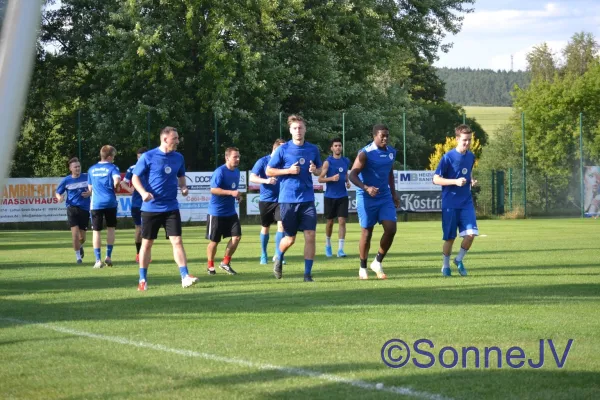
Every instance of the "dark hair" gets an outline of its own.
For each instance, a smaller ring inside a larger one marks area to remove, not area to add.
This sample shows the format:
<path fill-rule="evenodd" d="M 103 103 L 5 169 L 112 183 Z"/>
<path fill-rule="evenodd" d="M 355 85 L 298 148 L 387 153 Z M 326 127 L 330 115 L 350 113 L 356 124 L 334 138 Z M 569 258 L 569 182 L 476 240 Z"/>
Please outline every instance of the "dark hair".
<path fill-rule="evenodd" d="M 69 168 L 71 164 L 76 162 L 80 162 L 81 161 L 77 158 L 79 157 L 74 157 L 69 160 L 67 165 L 68 165 Z"/>
<path fill-rule="evenodd" d="M 376 136 L 379 131 L 388 131 L 389 133 L 389 128 L 384 124 L 377 124 L 373 126 L 372 135 L 373 137 Z"/>
<path fill-rule="evenodd" d="M 171 133 L 172 132 L 178 132 L 176 128 L 168 126 L 161 130 L 160 134 L 161 138 L 163 135 L 167 135 Z"/>
<path fill-rule="evenodd" d="M 142 154 L 146 152 L 147 151 L 147 147 L 140 147 L 139 149 L 138 147 L 136 154 Z"/>
<path fill-rule="evenodd" d="M 460 137 L 461 134 L 472 134 L 472 131 L 469 125 L 465 124 L 460 124 L 462 125 L 458 125 L 455 129 L 455 135 L 457 138 Z"/>
<path fill-rule="evenodd" d="M 301 122 L 304 124 L 305 124 L 305 120 L 301 116 L 293 114 L 294 115 L 290 115 L 287 120 L 288 127 L 292 125 L 290 124 L 297 122 Z"/>
<path fill-rule="evenodd" d="M 279 138 L 274 141 L 273 146 L 272 148 L 274 149 L 278 147 L 280 145 L 285 143 L 285 140 L 284 140 L 280 138 Z"/>
<path fill-rule="evenodd" d="M 239 149 L 236 147 L 228 147 L 225 151 L 225 157 L 227 157 L 231 154 L 230 153 L 234 151 L 239 153 Z"/>
<path fill-rule="evenodd" d="M 334 138 L 330 141 L 330 147 L 333 146 L 334 143 L 342 143 L 342 139 L 338 137 Z"/>

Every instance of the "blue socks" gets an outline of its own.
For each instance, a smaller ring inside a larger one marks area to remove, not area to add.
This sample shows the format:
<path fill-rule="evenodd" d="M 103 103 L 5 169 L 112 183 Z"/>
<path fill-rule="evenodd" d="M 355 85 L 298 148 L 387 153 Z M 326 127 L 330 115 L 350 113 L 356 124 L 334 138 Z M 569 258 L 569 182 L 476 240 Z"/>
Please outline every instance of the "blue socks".
<path fill-rule="evenodd" d="M 312 268 L 313 264 L 313 260 L 311 260 L 305 259 L 305 270 L 304 274 L 306 275 L 310 275 L 311 273 Z"/>
<path fill-rule="evenodd" d="M 182 279 L 189 274 L 187 266 L 181 266 L 180 268 L 179 266 L 180 274 Z"/>
<path fill-rule="evenodd" d="M 267 254 L 267 247 L 270 237 L 271 236 L 267 233 L 268 234 L 262 234 L 261 232 L 260 237 L 260 239 L 262 255 L 266 256 Z"/>
<path fill-rule="evenodd" d="M 101 260 L 101 249 L 99 248 L 94 248 L 94 253 L 97 261 Z"/>
<path fill-rule="evenodd" d="M 113 245 L 107 245 L 107 253 L 106 253 L 108 258 L 111 258 L 113 247 Z"/>
<path fill-rule="evenodd" d="M 284 236 L 285 238 L 285 234 L 286 233 L 277 231 L 275 238 L 275 255 L 280 259 L 282 259 L 282 255 L 279 249 L 279 246 L 281 241 Z"/>
<path fill-rule="evenodd" d="M 145 282 L 147 279 L 147 269 L 145 268 L 139 268 L 140 281 L 144 280 Z"/>

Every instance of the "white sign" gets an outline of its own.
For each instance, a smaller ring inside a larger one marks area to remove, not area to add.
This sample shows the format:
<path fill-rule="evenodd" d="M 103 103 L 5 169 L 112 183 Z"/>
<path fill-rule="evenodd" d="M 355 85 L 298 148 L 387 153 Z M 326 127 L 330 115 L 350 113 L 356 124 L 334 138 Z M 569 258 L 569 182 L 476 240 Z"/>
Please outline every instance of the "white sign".
<path fill-rule="evenodd" d="M 7 179 L 2 191 L 2 205 L 0 208 L 0 223 L 19 222 L 54 221 L 62 221 L 67 219 L 65 202 L 59 203 L 55 196 L 56 190 L 62 178 L 58 177 L 54 178 L 15 178 Z"/>
<path fill-rule="evenodd" d="M 441 191 L 441 185 L 433 185 L 433 179 L 434 171 L 394 171 L 396 179 L 395 182 L 396 186 L 396 190 L 401 192 L 406 191 Z"/>

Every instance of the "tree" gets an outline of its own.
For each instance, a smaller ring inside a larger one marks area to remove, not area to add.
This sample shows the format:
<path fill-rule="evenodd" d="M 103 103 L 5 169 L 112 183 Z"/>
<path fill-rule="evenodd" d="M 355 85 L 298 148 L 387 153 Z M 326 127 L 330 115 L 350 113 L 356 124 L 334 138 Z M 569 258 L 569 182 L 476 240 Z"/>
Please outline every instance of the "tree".
<path fill-rule="evenodd" d="M 457 147 L 457 142 L 456 137 L 447 137 L 445 142 L 436 144 L 434 152 L 430 155 L 429 160 L 429 170 L 436 170 L 436 169 L 444 154 Z M 475 154 L 475 168 L 478 164 L 478 160 L 481 154 L 482 150 L 481 144 L 477 138 L 473 135 L 473 139 L 471 144 L 470 151 Z"/>
<path fill-rule="evenodd" d="M 593 63 L 598 54 L 599 46 L 591 33 L 580 32 L 573 35 L 570 41 L 563 50 L 563 55 L 566 61 L 562 71 L 566 74 L 582 75 L 587 71 L 589 66 Z"/>
<path fill-rule="evenodd" d="M 545 41 L 544 43 L 538 46 L 534 46 L 532 50 L 526 55 L 527 65 L 527 70 L 530 71 L 532 80 L 539 80 L 552 81 L 556 72 L 557 72 L 556 61 L 553 53 Z"/>

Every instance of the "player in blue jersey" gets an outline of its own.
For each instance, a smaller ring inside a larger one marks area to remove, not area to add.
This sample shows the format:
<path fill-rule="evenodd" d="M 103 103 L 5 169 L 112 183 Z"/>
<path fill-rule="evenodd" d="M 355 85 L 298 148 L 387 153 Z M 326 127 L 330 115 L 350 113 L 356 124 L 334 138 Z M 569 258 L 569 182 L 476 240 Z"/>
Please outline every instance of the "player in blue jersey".
<path fill-rule="evenodd" d="M 331 237 L 333 229 L 334 221 L 337 217 L 339 226 L 338 231 L 338 243 L 337 257 L 346 257 L 344 250 L 344 246 L 346 231 L 346 220 L 348 217 L 348 205 L 349 205 L 347 188 L 350 188 L 349 175 L 350 160 L 342 155 L 342 140 L 339 138 L 334 138 L 331 142 L 330 148 L 333 153 L 323 163 L 321 174 L 319 178 L 319 183 L 326 183 L 326 190 L 324 196 L 325 215 L 327 220 L 326 227 L 326 238 L 325 253 L 327 257 L 332 257 Z"/>
<path fill-rule="evenodd" d="M 269 161 L 277 148 L 285 142 L 283 139 L 277 139 L 274 143 L 272 149 L 272 153 L 261 158 L 256 162 L 250 173 L 250 182 L 260 184 L 259 208 L 261 221 L 261 228 L 260 235 L 261 251 L 260 264 L 267 264 L 268 260 L 267 248 L 270 236 L 269 233 L 271 224 L 277 222 L 277 231 L 275 239 L 275 253 L 273 261 L 281 257 L 279 250 L 279 245 L 281 240 L 285 235 L 281 221 L 280 210 L 278 199 L 280 185 L 277 177 L 268 177 L 266 174 L 266 169 Z"/>
<path fill-rule="evenodd" d="M 93 268 L 101 268 L 105 265 L 112 266 L 112 252 L 115 239 L 115 231 L 117 223 L 117 209 L 118 205 L 115 190 L 119 187 L 121 178 L 119 168 L 113 162 L 117 152 L 115 148 L 109 145 L 105 145 L 101 149 L 100 153 L 101 161 L 88 169 L 88 188 L 91 193 L 91 212 L 93 236 L 93 244 L 96 261 Z M 107 231 L 107 246 L 106 257 L 103 264 L 101 258 L 101 235 L 104 220 L 106 221 Z"/>
<path fill-rule="evenodd" d="M 142 200 L 140 194 L 132 187 L 131 181 L 135 164 L 128 168 L 124 179 L 122 187 L 123 187 L 132 194 L 131 203 L 131 214 L 135 227 L 134 239 L 136 248 L 136 257 L 135 262 L 139 264 L 139 255 L 142 241 L 141 232 L 141 212 Z M 143 153 L 147 151 L 147 147 L 142 147 L 137 150 L 137 159 L 139 159 Z"/>
<path fill-rule="evenodd" d="M 64 193 L 66 192 L 66 202 L 68 222 L 71 229 L 72 237 L 72 242 L 78 264 L 82 263 L 82 259 L 84 255 L 83 245 L 86 240 L 86 230 L 87 232 L 90 216 L 90 198 L 91 193 L 88 189 L 88 175 L 81 173 L 81 166 L 78 158 L 75 157 L 69 160 L 68 165 L 71 174 L 66 176 L 60 183 L 57 188 L 55 196 L 60 202 L 65 201 Z"/>
<path fill-rule="evenodd" d="M 147 291 L 147 274 L 151 256 L 151 248 L 158 235 L 159 228 L 163 225 L 173 248 L 174 259 L 179 268 L 183 288 L 189 287 L 196 283 L 199 279 L 189 274 L 187 266 L 187 259 L 182 240 L 182 228 L 181 219 L 177 197 L 178 188 L 181 188 L 181 194 L 187 197 L 188 191 L 186 183 L 184 157 L 176 151 L 179 143 L 179 137 L 177 129 L 172 127 L 166 127 L 161 130 L 160 137 L 160 146 L 146 152 L 140 157 L 133 170 L 132 182 L 135 189 L 140 195 L 143 202 L 141 207 L 142 227 L 141 225 L 142 245 L 140 251 L 138 291 Z"/>
<path fill-rule="evenodd" d="M 230 264 L 231 258 L 235 252 L 241 239 L 241 224 L 235 206 L 236 201 L 241 201 L 241 196 L 239 189 L 240 172 L 238 168 L 240 157 L 239 149 L 230 146 L 225 152 L 225 163 L 213 172 L 210 183 L 211 191 L 211 198 L 209 204 L 207 219 L 206 237 L 209 241 L 207 248 L 208 265 L 207 270 L 210 275 L 215 275 L 214 260 L 218 244 L 222 238 L 229 238 L 223 260 L 218 267 L 231 275 L 237 274 Z"/>
<path fill-rule="evenodd" d="M 350 181 L 357 186 L 357 209 L 361 231 L 361 236 L 359 244 L 360 261 L 359 278 L 363 280 L 368 279 L 367 266 L 367 259 L 374 226 L 377 222 L 382 225 L 384 231 L 380 241 L 380 245 L 375 260 L 371 263 L 370 267 L 376 274 L 379 279 L 387 279 L 382 267 L 382 262 L 390 247 L 393 242 L 397 227 L 396 209 L 399 205 L 399 200 L 396 193 L 393 171 L 393 166 L 396 156 L 396 150 L 392 147 L 387 145 L 389 137 L 389 129 L 385 125 L 377 124 L 372 129 L 373 142 L 361 149 L 354 162 L 350 175 Z"/>
<path fill-rule="evenodd" d="M 475 161 L 475 155 L 469 150 L 472 139 L 472 131 L 468 125 L 463 124 L 454 129 L 457 142 L 457 147 L 443 155 L 433 177 L 433 183 L 442 186 L 442 210 L 443 250 L 443 263 L 442 272 L 443 276 L 451 276 L 450 259 L 453 244 L 458 232 L 463 239 L 459 253 L 453 261 L 462 277 L 468 274 L 463 264 L 463 260 L 478 233 L 475 210 L 470 189 L 478 183 L 472 176 L 472 172 Z"/>
<path fill-rule="evenodd" d="M 279 147 L 275 152 L 268 164 L 266 172 L 267 176 L 279 178 L 280 184 L 280 190 L 278 199 L 282 222 L 286 236 L 280 242 L 281 257 L 275 260 L 273 272 L 277 279 L 282 279 L 282 266 L 285 253 L 294 243 L 298 231 L 303 231 L 305 240 L 304 255 L 304 282 L 313 282 L 311 273 L 315 254 L 315 233 L 317 221 L 312 175 L 319 176 L 321 172 L 321 162 L 319 150 L 315 145 L 305 141 L 306 126 L 303 118 L 292 114 L 287 120 L 292 139 Z"/>

